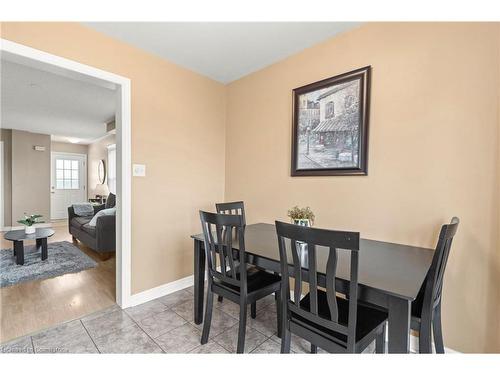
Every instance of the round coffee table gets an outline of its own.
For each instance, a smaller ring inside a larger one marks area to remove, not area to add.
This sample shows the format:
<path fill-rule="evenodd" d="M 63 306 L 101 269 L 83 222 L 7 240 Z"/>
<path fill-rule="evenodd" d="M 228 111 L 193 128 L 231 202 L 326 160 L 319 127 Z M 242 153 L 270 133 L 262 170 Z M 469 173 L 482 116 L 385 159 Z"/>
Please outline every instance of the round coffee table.
<path fill-rule="evenodd" d="M 36 232 L 31 234 L 26 234 L 24 230 L 17 230 L 9 231 L 3 236 L 7 240 L 13 241 L 13 248 L 14 256 L 16 256 L 16 262 L 19 266 L 24 264 L 24 240 L 36 240 L 36 244 L 37 250 L 41 250 L 41 257 L 42 261 L 47 259 L 48 255 L 47 244 L 47 238 L 51 236 L 55 233 L 53 229 L 49 228 L 36 228 Z"/>

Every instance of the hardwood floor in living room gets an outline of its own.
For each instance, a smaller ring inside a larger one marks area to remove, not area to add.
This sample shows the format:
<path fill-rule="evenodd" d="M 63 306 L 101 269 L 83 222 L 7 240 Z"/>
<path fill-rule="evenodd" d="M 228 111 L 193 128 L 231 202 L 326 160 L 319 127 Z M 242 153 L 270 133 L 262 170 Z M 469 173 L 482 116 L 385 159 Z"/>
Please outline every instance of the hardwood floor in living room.
<path fill-rule="evenodd" d="M 75 245 L 98 263 L 97 267 L 78 272 L 47 279 L 37 280 L 6 287 L 0 289 L 0 343 L 53 326 L 60 323 L 75 319 L 96 311 L 112 306 L 115 302 L 115 256 L 104 258 L 78 241 Z M 56 233 L 48 240 L 49 244 L 53 242 L 66 241 L 72 242 L 72 238 L 68 231 L 67 221 L 62 221 L 51 224 Z M 12 251 L 12 242 L 4 239 L 1 232 L 0 249 Z"/>

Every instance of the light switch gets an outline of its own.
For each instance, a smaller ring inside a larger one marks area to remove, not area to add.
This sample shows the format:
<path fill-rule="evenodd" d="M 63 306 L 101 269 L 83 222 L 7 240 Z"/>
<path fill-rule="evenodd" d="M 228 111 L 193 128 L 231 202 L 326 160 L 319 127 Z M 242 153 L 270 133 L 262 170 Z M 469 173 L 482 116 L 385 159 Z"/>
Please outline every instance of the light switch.
<path fill-rule="evenodd" d="M 146 176 L 146 165 L 142 164 L 133 164 L 133 176 L 143 177 Z"/>

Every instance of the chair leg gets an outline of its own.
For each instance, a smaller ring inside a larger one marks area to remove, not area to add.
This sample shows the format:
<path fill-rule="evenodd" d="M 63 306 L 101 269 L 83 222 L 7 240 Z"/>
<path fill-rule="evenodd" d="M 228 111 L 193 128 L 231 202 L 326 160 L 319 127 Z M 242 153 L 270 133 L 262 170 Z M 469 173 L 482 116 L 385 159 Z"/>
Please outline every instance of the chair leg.
<path fill-rule="evenodd" d="M 240 312 L 239 329 L 237 347 L 237 353 L 244 353 L 245 338 L 246 330 L 247 308 L 247 304 L 245 303 L 240 302 Z"/>
<path fill-rule="evenodd" d="M 431 329 L 431 322 L 423 322 L 423 320 L 420 326 L 419 337 L 419 353 L 421 354 L 428 353 L 432 353 Z"/>
<path fill-rule="evenodd" d="M 386 324 L 384 324 L 384 327 L 382 331 L 376 338 L 376 343 L 375 353 L 380 354 L 386 353 L 385 352 L 385 344 L 386 328 Z"/>
<path fill-rule="evenodd" d="M 285 326 L 282 333 L 281 344 L 281 352 L 282 354 L 286 354 L 290 353 L 291 339 L 291 333 Z"/>
<path fill-rule="evenodd" d="M 444 345 L 442 333 L 441 314 L 441 305 L 439 304 L 434 311 L 433 319 L 432 323 L 436 353 L 443 354 L 445 353 L 444 349 Z"/>
<path fill-rule="evenodd" d="M 208 285 L 207 292 L 206 307 L 202 335 L 201 340 L 201 344 L 206 344 L 208 341 L 211 324 L 213 305 L 213 293 L 211 290 L 211 285 Z"/>
<path fill-rule="evenodd" d="M 280 290 L 280 299 L 276 293 L 275 296 L 280 305 L 281 325 L 281 353 L 290 353 L 291 339 L 291 333 L 289 329 L 288 318 L 287 294 L 285 293 L 285 289 L 282 282 Z"/>
<path fill-rule="evenodd" d="M 218 302 L 223 302 L 223 298 L 220 294 L 218 297 Z"/>
<path fill-rule="evenodd" d="M 317 352 L 317 346 L 313 344 L 312 343 L 310 347 L 310 351 L 312 354 L 316 354 Z"/>
<path fill-rule="evenodd" d="M 276 307 L 277 309 L 277 334 L 278 338 L 281 338 L 282 336 L 282 306 L 281 302 L 279 298 L 276 298 L 277 297 L 279 292 L 275 292 Z"/>

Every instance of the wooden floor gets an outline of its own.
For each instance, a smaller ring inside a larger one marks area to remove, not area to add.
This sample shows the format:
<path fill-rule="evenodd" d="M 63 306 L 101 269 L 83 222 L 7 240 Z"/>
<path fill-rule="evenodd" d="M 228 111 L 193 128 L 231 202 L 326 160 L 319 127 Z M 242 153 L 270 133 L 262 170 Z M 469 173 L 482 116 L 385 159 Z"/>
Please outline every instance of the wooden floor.
<path fill-rule="evenodd" d="M 0 289 L 0 343 L 53 326 L 60 323 L 79 318 L 90 313 L 104 309 L 115 303 L 115 259 L 114 254 L 109 260 L 104 260 L 95 252 L 77 242 L 78 247 L 98 263 L 97 267 L 76 273 L 63 275 L 49 279 L 38 280 L 7 287 Z M 71 236 L 68 231 L 67 222 L 62 221 L 52 224 L 56 234 L 50 238 L 48 242 L 67 241 L 71 242 Z M 12 249 L 12 242 L 3 239 L 3 234 L 1 232 L 0 249 Z"/>

